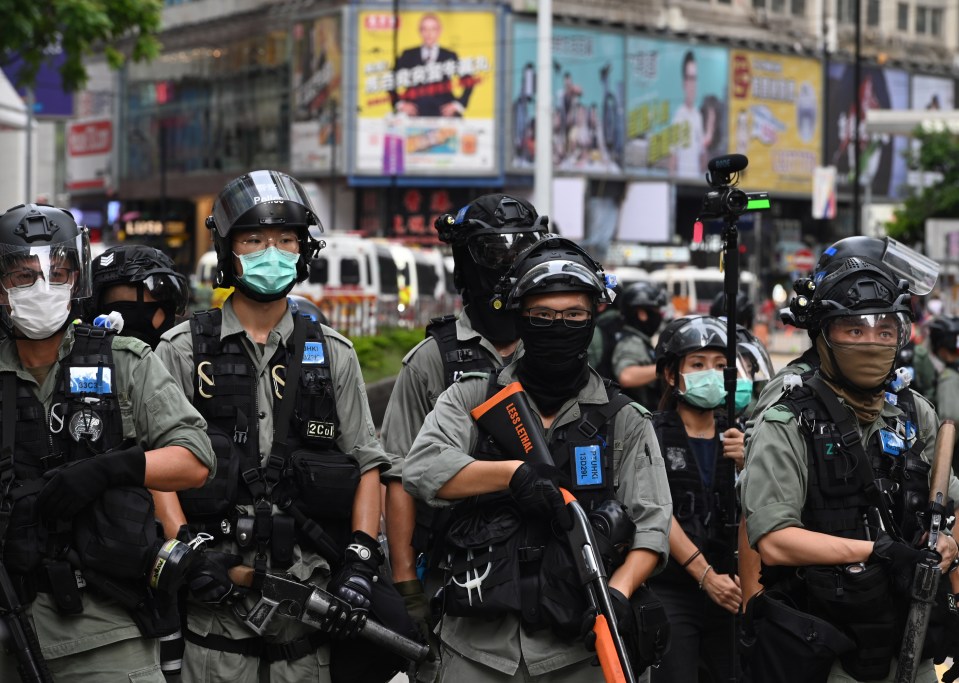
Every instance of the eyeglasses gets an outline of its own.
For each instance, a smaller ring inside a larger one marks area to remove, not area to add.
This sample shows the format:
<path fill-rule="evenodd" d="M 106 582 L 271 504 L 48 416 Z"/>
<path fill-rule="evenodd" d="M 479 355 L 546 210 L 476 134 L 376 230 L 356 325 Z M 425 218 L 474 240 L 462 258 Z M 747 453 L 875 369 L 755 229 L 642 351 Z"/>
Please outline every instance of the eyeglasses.
<path fill-rule="evenodd" d="M 233 241 L 235 249 L 238 253 L 248 254 L 264 250 L 271 245 L 276 247 L 281 250 L 293 253 L 299 252 L 299 241 L 296 233 L 291 232 L 282 234 L 277 237 L 270 237 L 257 233 L 250 234 L 242 239 L 237 239 Z"/>
<path fill-rule="evenodd" d="M 556 320 L 562 320 L 565 326 L 569 328 L 582 328 L 588 325 L 592 317 L 592 312 L 582 309 L 570 309 L 562 311 L 558 311 L 545 307 L 534 307 L 526 310 L 525 315 L 529 318 L 532 325 L 538 327 L 551 327 Z"/>
<path fill-rule="evenodd" d="M 35 284 L 38 279 L 48 279 L 42 271 L 26 268 L 6 273 L 0 278 L 7 289 L 25 287 L 29 287 Z M 76 272 L 76 269 L 65 267 L 52 267 L 49 271 L 48 283 L 58 285 L 71 283 Z"/>

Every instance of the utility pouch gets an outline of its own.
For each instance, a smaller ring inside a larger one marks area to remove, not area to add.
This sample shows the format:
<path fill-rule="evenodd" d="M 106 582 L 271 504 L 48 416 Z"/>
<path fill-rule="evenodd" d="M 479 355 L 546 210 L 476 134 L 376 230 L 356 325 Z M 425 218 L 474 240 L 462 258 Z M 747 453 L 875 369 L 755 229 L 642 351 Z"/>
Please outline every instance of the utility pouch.
<path fill-rule="evenodd" d="M 75 572 L 68 562 L 62 560 L 49 563 L 44 566 L 53 599 L 59 614 L 64 615 L 75 615 L 83 612 L 83 605 L 81 592 L 78 586 Z"/>
<path fill-rule="evenodd" d="M 568 538 L 557 538 L 555 534 L 551 534 L 546 544 L 540 569 L 540 605 L 541 611 L 552 631 L 561 638 L 572 638 L 578 635 L 582 626 L 583 616 L 587 609 L 586 590 L 579 578 L 578 571 L 570 550 Z"/>
<path fill-rule="evenodd" d="M 849 449 L 842 447 L 838 435 L 834 434 L 823 425 L 819 425 L 812 437 L 815 466 L 818 470 L 819 482 L 823 495 L 827 497 L 842 497 L 854 495 L 862 489 L 862 481 L 857 473 L 856 455 Z"/>
<path fill-rule="evenodd" d="M 929 499 L 929 473 L 932 466 L 917 456 L 911 456 L 911 450 L 902 456 L 898 479 L 901 495 L 896 497 L 896 507 L 894 513 L 899 521 L 901 532 L 905 543 L 917 546 L 929 523 L 924 519 Z"/>
<path fill-rule="evenodd" d="M 4 563 L 10 573 L 28 575 L 38 568 L 42 560 L 45 541 L 37 504 L 39 485 L 28 485 L 14 489 L 11 495 L 13 502 L 9 523 L 3 557 Z"/>
<path fill-rule="evenodd" d="M 842 629 L 856 644 L 855 649 L 841 656 L 842 667 L 856 680 L 880 679 L 887 675 L 893 657 L 897 651 L 894 604 L 888 573 L 881 564 L 853 564 L 845 566 L 814 566 L 805 569 L 805 579 L 810 611 Z"/>
<path fill-rule="evenodd" d="M 636 589 L 630 599 L 636 621 L 638 633 L 638 653 L 639 661 L 634 663 L 634 669 L 637 676 L 650 666 L 658 666 L 664 655 L 669 649 L 671 632 L 670 624 L 663 604 L 653 590 L 644 583 Z"/>
<path fill-rule="evenodd" d="M 294 480 L 299 494 L 297 499 L 300 507 L 307 516 L 322 519 L 349 519 L 352 514 L 352 506 L 360 476 L 358 464 L 352 456 L 334 451 L 317 452 L 310 450 L 296 450 L 291 454 L 290 461 Z"/>
<path fill-rule="evenodd" d="M 182 490 L 178 494 L 184 512 L 191 522 L 213 521 L 217 522 L 229 516 L 237 502 L 237 489 L 242 455 L 238 446 L 234 444 L 232 437 L 216 427 L 210 426 L 208 433 L 216 461 L 216 474 L 213 480 L 198 488 Z"/>
<path fill-rule="evenodd" d="M 153 497 L 145 487 L 126 486 L 107 489 L 96 501 L 81 512 L 74 523 L 74 546 L 80 557 L 84 570 L 90 569 L 116 579 L 137 579 L 146 583 L 146 572 L 155 557 L 159 542 L 156 528 Z"/>
<path fill-rule="evenodd" d="M 856 646 L 852 639 L 827 621 L 799 610 L 788 596 L 777 591 L 767 591 L 754 596 L 746 606 L 739 635 L 739 647 L 743 669 L 743 683 L 826 683 L 833 663 L 840 656 L 853 650 Z"/>
<path fill-rule="evenodd" d="M 449 616 L 497 617 L 510 612 L 519 612 L 522 606 L 520 591 L 520 548 L 524 525 L 518 511 L 510 505 L 494 507 L 484 506 L 453 522 L 447 534 L 445 551 L 446 557 L 439 567 L 446 572 L 445 599 L 445 611 Z"/>
<path fill-rule="evenodd" d="M 279 570 L 286 570 L 293 562 L 293 553 L 296 540 L 295 523 L 293 518 L 285 515 L 273 515 L 272 520 L 272 529 L 270 538 L 272 567 Z"/>

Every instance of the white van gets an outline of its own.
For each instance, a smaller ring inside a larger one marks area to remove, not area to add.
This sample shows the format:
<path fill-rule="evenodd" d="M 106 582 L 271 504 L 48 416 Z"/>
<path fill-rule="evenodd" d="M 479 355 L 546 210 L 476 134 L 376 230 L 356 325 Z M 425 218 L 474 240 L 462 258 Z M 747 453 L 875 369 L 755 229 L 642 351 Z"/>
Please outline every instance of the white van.
<path fill-rule="evenodd" d="M 663 285 L 671 299 L 676 316 L 699 313 L 707 315 L 713 299 L 724 289 L 724 273 L 717 268 L 679 267 L 681 268 L 666 268 L 652 272 L 649 276 L 649 280 Z M 740 271 L 740 288 L 749 293 L 753 288 L 756 278 L 752 273 Z"/>

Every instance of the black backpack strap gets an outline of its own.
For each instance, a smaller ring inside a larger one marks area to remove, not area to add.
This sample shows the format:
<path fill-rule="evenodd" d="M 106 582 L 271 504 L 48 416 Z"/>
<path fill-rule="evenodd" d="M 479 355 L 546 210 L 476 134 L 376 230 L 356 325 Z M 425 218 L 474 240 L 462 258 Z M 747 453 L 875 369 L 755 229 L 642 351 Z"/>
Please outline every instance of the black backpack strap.
<path fill-rule="evenodd" d="M 577 425 L 577 430 L 588 439 L 594 437 L 604 425 L 608 424 L 612 425 L 614 416 L 623 408 L 632 403 L 633 399 L 623 393 L 615 383 L 609 382 L 604 382 L 608 400 L 606 404 L 593 408 L 588 411 L 583 411 L 583 415 Z M 611 432 L 607 430 L 607 441 L 609 441 Z"/>
<path fill-rule="evenodd" d="M 842 445 L 847 448 L 856 460 L 855 471 L 861 482 L 865 493 L 871 504 L 875 506 L 884 525 L 894 536 L 899 537 L 898 526 L 893 519 L 889 510 L 883 502 L 880 490 L 875 481 L 870 460 L 861 444 L 859 432 L 849 413 L 840 403 L 836 395 L 825 383 L 819 375 L 816 374 L 804 382 L 818 397 L 839 432 Z"/>
<path fill-rule="evenodd" d="M 11 495 L 15 476 L 14 464 L 15 429 L 17 413 L 17 380 L 15 372 L 3 372 L 0 381 L 0 397 L 2 397 L 2 406 L 0 406 L 0 418 L 3 424 L 2 441 L 0 445 L 0 559 L 2 559 L 5 540 L 13 505 Z"/>

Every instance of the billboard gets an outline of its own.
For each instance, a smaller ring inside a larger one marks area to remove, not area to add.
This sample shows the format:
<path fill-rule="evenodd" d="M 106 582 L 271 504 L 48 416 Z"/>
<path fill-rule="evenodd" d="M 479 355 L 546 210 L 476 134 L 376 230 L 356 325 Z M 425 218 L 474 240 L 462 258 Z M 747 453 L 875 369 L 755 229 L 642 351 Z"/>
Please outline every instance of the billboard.
<path fill-rule="evenodd" d="M 911 81 L 911 109 L 916 110 L 951 110 L 955 108 L 954 99 L 954 81 L 948 78 L 918 75 L 913 75 Z"/>
<path fill-rule="evenodd" d="M 357 26 L 356 107 L 353 172 L 357 174 L 388 175 L 493 175 L 499 172 L 496 121 L 496 81 L 498 49 L 498 13 L 491 11 L 400 11 L 395 29 L 396 49 L 394 54 L 394 16 L 391 11 L 358 11 Z"/>
<path fill-rule="evenodd" d="M 113 122 L 109 119 L 86 118 L 70 122 L 67 132 L 66 189 L 72 192 L 83 191 L 106 190 L 110 182 L 111 155 L 113 147 Z"/>
<path fill-rule="evenodd" d="M 821 115 L 822 69 L 815 59 L 739 50 L 730 53 L 728 138 L 730 153 L 746 154 L 749 164 L 742 181 L 751 188 L 774 191 L 808 194 L 812 191 L 812 180 L 815 169 L 820 164 L 822 121 Z"/>
<path fill-rule="evenodd" d="M 871 109 L 903 110 L 909 107 L 909 76 L 906 72 L 869 65 L 862 65 L 860 89 L 856 94 L 853 64 L 830 64 L 828 84 L 830 109 L 826 123 L 828 157 L 823 164 L 837 166 L 837 186 L 840 191 L 851 192 L 855 174 L 855 98 L 859 99 L 862 116 L 860 127 L 860 181 L 862 185 L 870 184 L 873 195 L 896 198 L 902 195 L 907 173 L 907 165 L 903 155 L 908 145 L 905 137 L 866 133 L 865 114 Z"/>
<path fill-rule="evenodd" d="M 699 46 L 641 37 L 630 37 L 626 43 L 627 95 L 627 141 L 625 145 L 625 164 L 627 172 L 662 176 L 667 175 L 682 179 L 704 179 L 707 159 L 726 152 L 728 51 L 719 47 Z"/>
<path fill-rule="evenodd" d="M 553 29 L 553 64 L 551 90 L 553 94 L 552 151 L 554 167 L 560 170 L 602 174 L 618 174 L 622 172 L 623 150 L 625 135 L 625 78 L 623 69 L 625 41 L 621 33 L 583 27 L 558 26 Z M 537 56 L 537 28 L 534 22 L 516 21 L 513 26 L 511 82 L 512 133 L 510 137 L 512 170 L 533 169 L 535 150 L 535 76 Z"/>
<path fill-rule="evenodd" d="M 341 117 L 336 108 L 342 104 L 341 88 L 342 76 L 341 23 L 339 15 L 331 15 L 294 24 L 292 30 L 292 117 L 290 141 L 291 168 L 294 173 L 329 172 L 333 161 L 334 144 L 341 150 Z"/>

